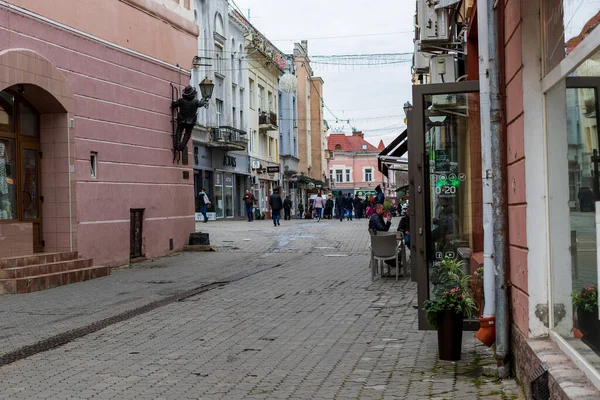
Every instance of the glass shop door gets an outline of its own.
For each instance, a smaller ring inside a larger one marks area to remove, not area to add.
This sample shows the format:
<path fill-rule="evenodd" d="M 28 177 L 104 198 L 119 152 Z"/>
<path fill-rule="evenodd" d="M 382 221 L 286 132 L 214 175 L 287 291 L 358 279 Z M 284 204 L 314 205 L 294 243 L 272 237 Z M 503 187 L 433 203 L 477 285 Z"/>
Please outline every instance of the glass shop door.
<path fill-rule="evenodd" d="M 413 107 L 408 139 L 409 149 L 409 191 L 411 195 L 411 243 L 412 249 L 411 261 L 417 274 L 419 310 L 419 329 L 431 329 L 422 310 L 424 301 L 433 296 L 430 280 L 432 268 L 445 258 L 464 260 L 465 273 L 472 275 L 471 256 L 482 249 L 482 238 L 481 161 L 479 84 L 476 80 L 456 83 L 421 85 L 413 86 Z M 465 330 L 478 330 L 479 320 L 465 321 Z M 478 291 L 478 287 L 472 286 L 472 292 Z"/>

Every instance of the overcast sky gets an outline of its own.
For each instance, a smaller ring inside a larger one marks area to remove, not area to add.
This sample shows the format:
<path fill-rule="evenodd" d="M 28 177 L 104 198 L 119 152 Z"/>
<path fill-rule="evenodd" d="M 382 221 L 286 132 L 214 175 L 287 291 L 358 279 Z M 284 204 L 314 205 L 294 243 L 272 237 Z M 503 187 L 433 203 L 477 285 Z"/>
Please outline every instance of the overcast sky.
<path fill-rule="evenodd" d="M 250 22 L 281 50 L 286 53 L 292 53 L 294 43 L 304 39 L 308 40 L 309 56 L 314 55 L 393 53 L 413 52 L 414 48 L 412 37 L 415 0 L 308 0 L 300 1 L 278 0 L 234 0 L 247 18 L 250 8 Z M 410 63 L 363 67 L 320 65 L 312 63 L 315 75 L 324 78 L 323 96 L 325 103 L 338 119 L 350 119 L 350 124 L 365 133 L 365 138 L 376 146 L 382 138 L 386 145 L 404 130 L 402 105 L 407 101 L 411 101 L 411 82 Z M 342 128 L 349 134 L 351 125 L 343 123 L 335 124 L 335 118 L 325 109 L 326 120 L 333 121 L 332 127 Z M 406 33 L 372 36 L 356 36 L 392 33 L 404 32 Z M 343 38 L 325 39 L 332 36 L 355 36 Z"/>

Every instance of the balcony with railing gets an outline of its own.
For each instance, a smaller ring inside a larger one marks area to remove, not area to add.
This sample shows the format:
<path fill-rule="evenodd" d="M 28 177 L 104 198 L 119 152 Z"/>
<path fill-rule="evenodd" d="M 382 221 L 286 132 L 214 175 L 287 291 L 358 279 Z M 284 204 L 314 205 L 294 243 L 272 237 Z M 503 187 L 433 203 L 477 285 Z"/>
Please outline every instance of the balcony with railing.
<path fill-rule="evenodd" d="M 278 125 L 277 116 L 275 112 L 270 111 L 266 112 L 264 111 L 259 113 L 259 129 L 265 131 L 270 131 L 277 130 Z"/>
<path fill-rule="evenodd" d="M 211 128 L 211 136 L 208 145 L 210 147 L 215 147 L 224 149 L 229 151 L 232 150 L 240 151 L 246 149 L 248 141 L 247 135 L 245 131 L 229 126 L 222 126 L 218 127 Z"/>

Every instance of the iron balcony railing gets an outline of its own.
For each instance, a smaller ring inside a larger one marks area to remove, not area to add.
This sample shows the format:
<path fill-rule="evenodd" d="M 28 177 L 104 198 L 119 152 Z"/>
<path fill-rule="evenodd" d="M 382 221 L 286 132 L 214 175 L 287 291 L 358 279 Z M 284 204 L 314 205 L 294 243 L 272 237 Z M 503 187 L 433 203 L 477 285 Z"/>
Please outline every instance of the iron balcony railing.
<path fill-rule="evenodd" d="M 275 127 L 277 127 L 278 126 L 277 115 L 275 112 L 270 111 L 268 112 L 261 112 L 259 115 L 259 125 L 265 125 L 269 124 Z"/>
<path fill-rule="evenodd" d="M 221 126 L 219 127 L 212 128 L 211 134 L 211 138 L 215 141 L 222 142 L 230 142 L 235 143 L 240 142 L 244 143 L 248 141 L 246 131 L 241 130 L 233 127 L 227 126 Z"/>

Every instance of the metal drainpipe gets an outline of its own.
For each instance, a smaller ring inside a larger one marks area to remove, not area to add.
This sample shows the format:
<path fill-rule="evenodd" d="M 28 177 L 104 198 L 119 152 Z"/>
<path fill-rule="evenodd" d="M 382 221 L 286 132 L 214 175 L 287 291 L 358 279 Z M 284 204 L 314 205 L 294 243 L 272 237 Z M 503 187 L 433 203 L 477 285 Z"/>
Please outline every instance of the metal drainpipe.
<path fill-rule="evenodd" d="M 494 225 L 493 223 L 494 242 L 495 289 L 496 307 L 496 354 L 499 370 L 499 374 L 501 378 L 508 375 L 508 368 L 505 367 L 504 363 L 510 351 L 510 321 L 508 313 L 506 276 L 506 245 L 507 225 L 506 198 L 507 194 L 506 187 L 506 169 L 504 153 L 504 139 L 502 135 L 502 103 L 500 85 L 500 51 L 498 42 L 499 32 L 498 20 L 495 6 L 496 0 L 487 0 L 487 11 L 489 32 L 488 47 L 490 58 L 490 124 L 492 140 L 491 156 L 492 162 L 492 176 Z"/>
<path fill-rule="evenodd" d="M 477 5 L 478 37 L 479 65 L 480 100 L 481 130 L 482 180 L 483 223 L 484 239 L 484 301 L 483 318 L 495 317 L 495 295 L 494 262 L 493 257 L 494 247 L 493 224 L 493 200 L 491 152 L 492 148 L 492 137 L 490 127 L 490 60 L 488 44 L 487 2 L 480 0 Z"/>

